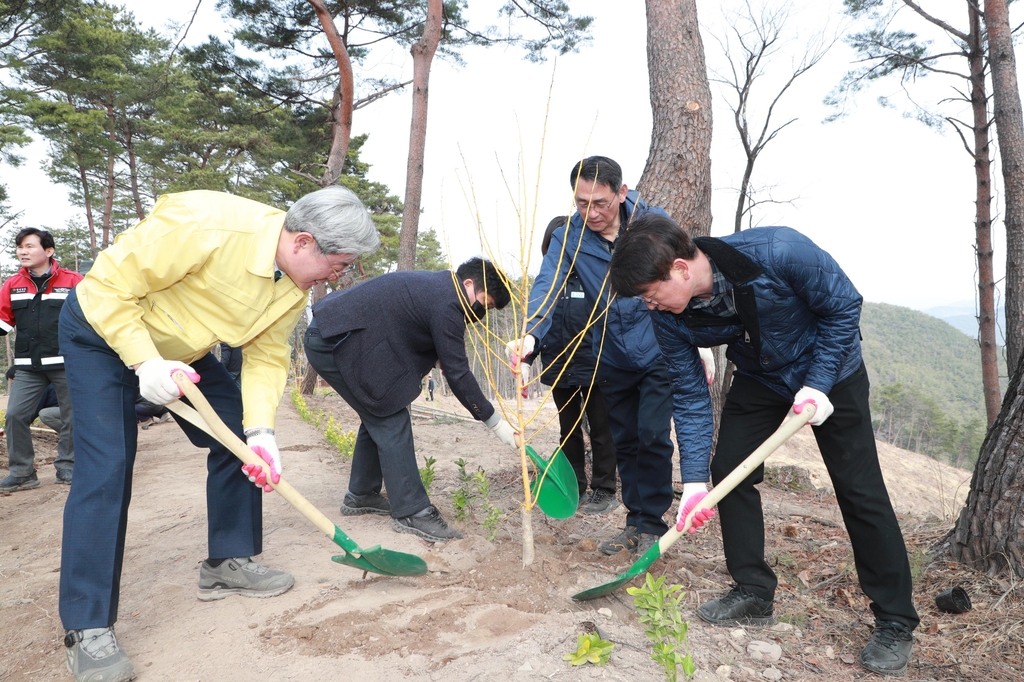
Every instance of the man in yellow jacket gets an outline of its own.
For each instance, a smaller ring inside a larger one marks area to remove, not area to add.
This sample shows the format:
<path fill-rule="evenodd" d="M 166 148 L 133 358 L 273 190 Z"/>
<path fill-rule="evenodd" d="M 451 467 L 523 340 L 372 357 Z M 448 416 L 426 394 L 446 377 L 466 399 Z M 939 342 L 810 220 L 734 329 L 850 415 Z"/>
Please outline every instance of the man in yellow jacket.
<path fill-rule="evenodd" d="M 274 433 L 276 411 L 286 384 L 290 352 L 288 337 L 306 306 L 308 289 L 320 281 L 334 281 L 360 255 L 374 251 L 380 242 L 367 210 L 351 191 L 335 185 L 302 197 L 286 212 L 253 201 L 218 192 L 198 191 L 161 196 L 148 218 L 118 236 L 68 298 L 60 319 L 60 343 L 75 415 L 76 475 L 65 507 L 60 584 L 60 615 L 65 628 L 68 665 L 77 680 L 127 681 L 136 677 L 131 661 L 119 647 L 114 634 L 137 433 L 134 405 L 136 389 L 149 401 L 163 405 L 181 396 L 170 372 L 181 368 L 194 380 L 226 424 L 268 463 L 267 472 L 250 468 L 243 474 L 231 452 L 191 425 L 180 423 L 194 445 L 209 448 L 207 489 L 209 557 L 200 566 L 199 600 L 215 600 L 234 594 L 253 597 L 274 597 L 293 586 L 292 575 L 255 564 L 251 557 L 262 552 L 262 484 L 280 477 L 281 460 Z M 221 341 L 242 349 L 241 389 L 210 351 Z"/>

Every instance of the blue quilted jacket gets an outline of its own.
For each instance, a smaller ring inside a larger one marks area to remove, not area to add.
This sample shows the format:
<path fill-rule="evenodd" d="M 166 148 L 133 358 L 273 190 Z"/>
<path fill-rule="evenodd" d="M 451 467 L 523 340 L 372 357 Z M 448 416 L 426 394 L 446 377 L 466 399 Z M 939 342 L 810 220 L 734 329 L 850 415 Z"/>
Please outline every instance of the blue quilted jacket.
<path fill-rule="evenodd" d="M 599 357 L 601 363 L 625 370 L 645 369 L 655 362 L 660 354 L 651 319 L 646 307 L 639 298 L 616 298 L 608 307 L 609 291 L 607 276 L 611 255 L 605 240 L 592 230 L 584 227 L 582 218 L 578 212 L 573 215 L 568 227 L 560 227 L 554 231 L 547 253 L 532 287 L 527 312 L 527 332 L 542 343 L 552 324 L 552 309 L 558 300 L 571 264 L 582 285 L 587 301 L 591 308 L 598 303 L 591 335 L 595 359 Z M 647 206 L 634 191 L 630 191 L 621 207 L 623 224 L 648 212 L 667 215 L 661 208 Z M 607 323 L 601 314 L 607 308 Z"/>
<path fill-rule="evenodd" d="M 737 314 L 734 318 L 722 318 L 688 308 L 679 316 L 669 312 L 652 312 L 655 332 L 672 376 L 675 426 L 683 465 L 684 481 L 688 480 L 687 472 L 701 470 L 705 479 L 711 452 L 713 426 L 710 395 L 696 348 L 727 344 L 727 358 L 735 364 L 737 373 L 755 378 L 789 400 L 805 385 L 828 394 L 835 384 L 853 374 L 862 362 L 859 326 L 862 297 L 834 259 L 805 236 L 787 227 L 760 227 L 719 238 L 699 237 L 694 240 L 731 283 Z"/>

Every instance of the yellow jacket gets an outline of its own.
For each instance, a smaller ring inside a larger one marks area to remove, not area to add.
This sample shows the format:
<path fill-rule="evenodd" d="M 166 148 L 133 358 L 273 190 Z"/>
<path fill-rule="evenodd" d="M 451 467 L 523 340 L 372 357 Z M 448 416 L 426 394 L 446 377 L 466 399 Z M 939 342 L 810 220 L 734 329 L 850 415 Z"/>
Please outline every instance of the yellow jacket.
<path fill-rule="evenodd" d="M 80 306 L 91 325 L 128 366 L 157 357 L 189 363 L 206 354 L 220 341 L 242 348 L 243 426 L 274 426 L 276 413 L 287 379 L 290 350 L 288 339 L 307 303 L 307 294 L 286 277 L 274 282 L 275 257 L 284 218 L 283 211 L 249 200 L 220 192 L 194 191 L 160 196 L 148 218 L 118 236 L 110 247 L 102 252 L 77 289 Z"/>

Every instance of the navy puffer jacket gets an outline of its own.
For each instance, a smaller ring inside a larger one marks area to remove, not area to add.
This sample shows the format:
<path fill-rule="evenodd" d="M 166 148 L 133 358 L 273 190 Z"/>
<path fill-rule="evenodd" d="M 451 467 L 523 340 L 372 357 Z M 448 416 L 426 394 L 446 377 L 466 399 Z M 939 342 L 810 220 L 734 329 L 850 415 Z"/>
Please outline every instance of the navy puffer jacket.
<path fill-rule="evenodd" d="M 727 358 L 735 364 L 737 373 L 755 378 L 789 400 L 805 385 L 829 394 L 835 384 L 855 373 L 862 361 L 859 325 L 862 297 L 834 259 L 804 235 L 787 227 L 760 227 L 719 238 L 704 237 L 693 240 L 732 284 L 737 316 L 728 320 L 688 308 L 681 314 L 652 312 L 657 337 L 668 363 L 673 382 L 674 418 L 682 460 L 693 467 L 706 466 L 710 457 L 713 428 L 710 397 L 696 348 L 727 344 Z"/>
<path fill-rule="evenodd" d="M 539 351 L 543 366 L 542 383 L 561 388 L 591 386 L 594 382 L 596 364 L 589 334 L 579 335 L 585 329 L 594 311 L 592 304 L 588 302 L 581 282 L 574 271 L 570 271 L 564 288 L 552 313 L 552 324 L 539 345 Z"/>
<path fill-rule="evenodd" d="M 617 298 L 608 306 L 610 288 L 607 277 L 611 256 L 606 240 L 583 225 L 583 220 L 578 212 L 573 215 L 568 227 L 560 227 L 554 231 L 547 253 L 532 287 L 527 312 L 527 330 L 541 345 L 552 324 L 552 308 L 556 304 L 571 266 L 579 279 L 591 309 L 598 301 L 596 320 L 591 332 L 594 354 L 600 362 L 625 370 L 640 370 L 651 366 L 661 354 L 655 337 L 651 318 L 641 298 Z M 630 191 L 622 205 L 623 225 L 648 212 L 667 215 L 661 208 L 647 206 L 634 191 Z M 607 308 L 607 320 L 601 314 Z"/>

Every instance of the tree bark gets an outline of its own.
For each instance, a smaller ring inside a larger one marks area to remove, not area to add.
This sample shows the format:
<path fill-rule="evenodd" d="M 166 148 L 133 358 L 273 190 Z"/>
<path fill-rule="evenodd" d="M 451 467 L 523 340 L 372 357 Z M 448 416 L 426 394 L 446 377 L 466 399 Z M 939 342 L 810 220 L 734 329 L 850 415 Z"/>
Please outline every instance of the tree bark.
<path fill-rule="evenodd" d="M 350 59 L 345 44 L 335 26 L 333 18 L 322 0 L 309 0 L 320 22 L 337 62 L 340 80 L 332 106 L 332 143 L 327 162 L 327 167 L 320 181 L 321 188 L 335 184 L 340 176 L 345 162 L 352 129 L 352 121 L 354 105 L 354 78 Z"/>
<path fill-rule="evenodd" d="M 1024 388 L 1024 365 L 1020 365 L 1014 373 L 1003 402 L 1001 413 L 987 435 L 975 467 L 967 502 L 950 537 L 949 552 L 952 557 L 992 576 L 1011 571 L 1019 578 L 1024 578 L 1024 468 Z"/>
<path fill-rule="evenodd" d="M 414 270 L 422 189 L 428 107 L 428 89 L 431 64 L 441 37 L 443 5 L 441 0 L 428 0 L 426 20 L 423 35 L 411 48 L 414 67 L 411 124 L 404 209 L 402 219 L 397 270 Z"/>
<path fill-rule="evenodd" d="M 1000 151 L 1001 168 L 1004 183 L 1005 211 L 1004 219 L 1007 247 L 1005 299 L 1006 321 L 1006 355 L 1008 371 L 1015 375 L 1024 343 L 1024 119 L 1017 79 L 1015 58 L 1006 0 L 985 0 L 984 15 L 988 36 L 989 59 L 992 72 L 994 116 Z"/>
<path fill-rule="evenodd" d="M 637 190 L 649 204 L 662 207 L 677 221 L 698 237 L 711 234 L 711 204 L 710 149 L 712 129 L 711 93 L 706 70 L 703 45 L 698 28 L 696 0 L 647 0 L 647 49 L 653 126 L 649 156 Z"/>
<path fill-rule="evenodd" d="M 993 251 L 991 236 L 991 184 L 990 129 L 985 74 L 985 55 L 980 13 L 974 3 L 967 3 L 969 15 L 968 59 L 970 71 L 970 94 L 973 116 L 973 152 L 976 177 L 976 257 L 978 265 L 979 311 L 979 338 L 983 384 L 988 426 L 993 424 L 999 413 L 1001 400 L 995 327 Z"/>

